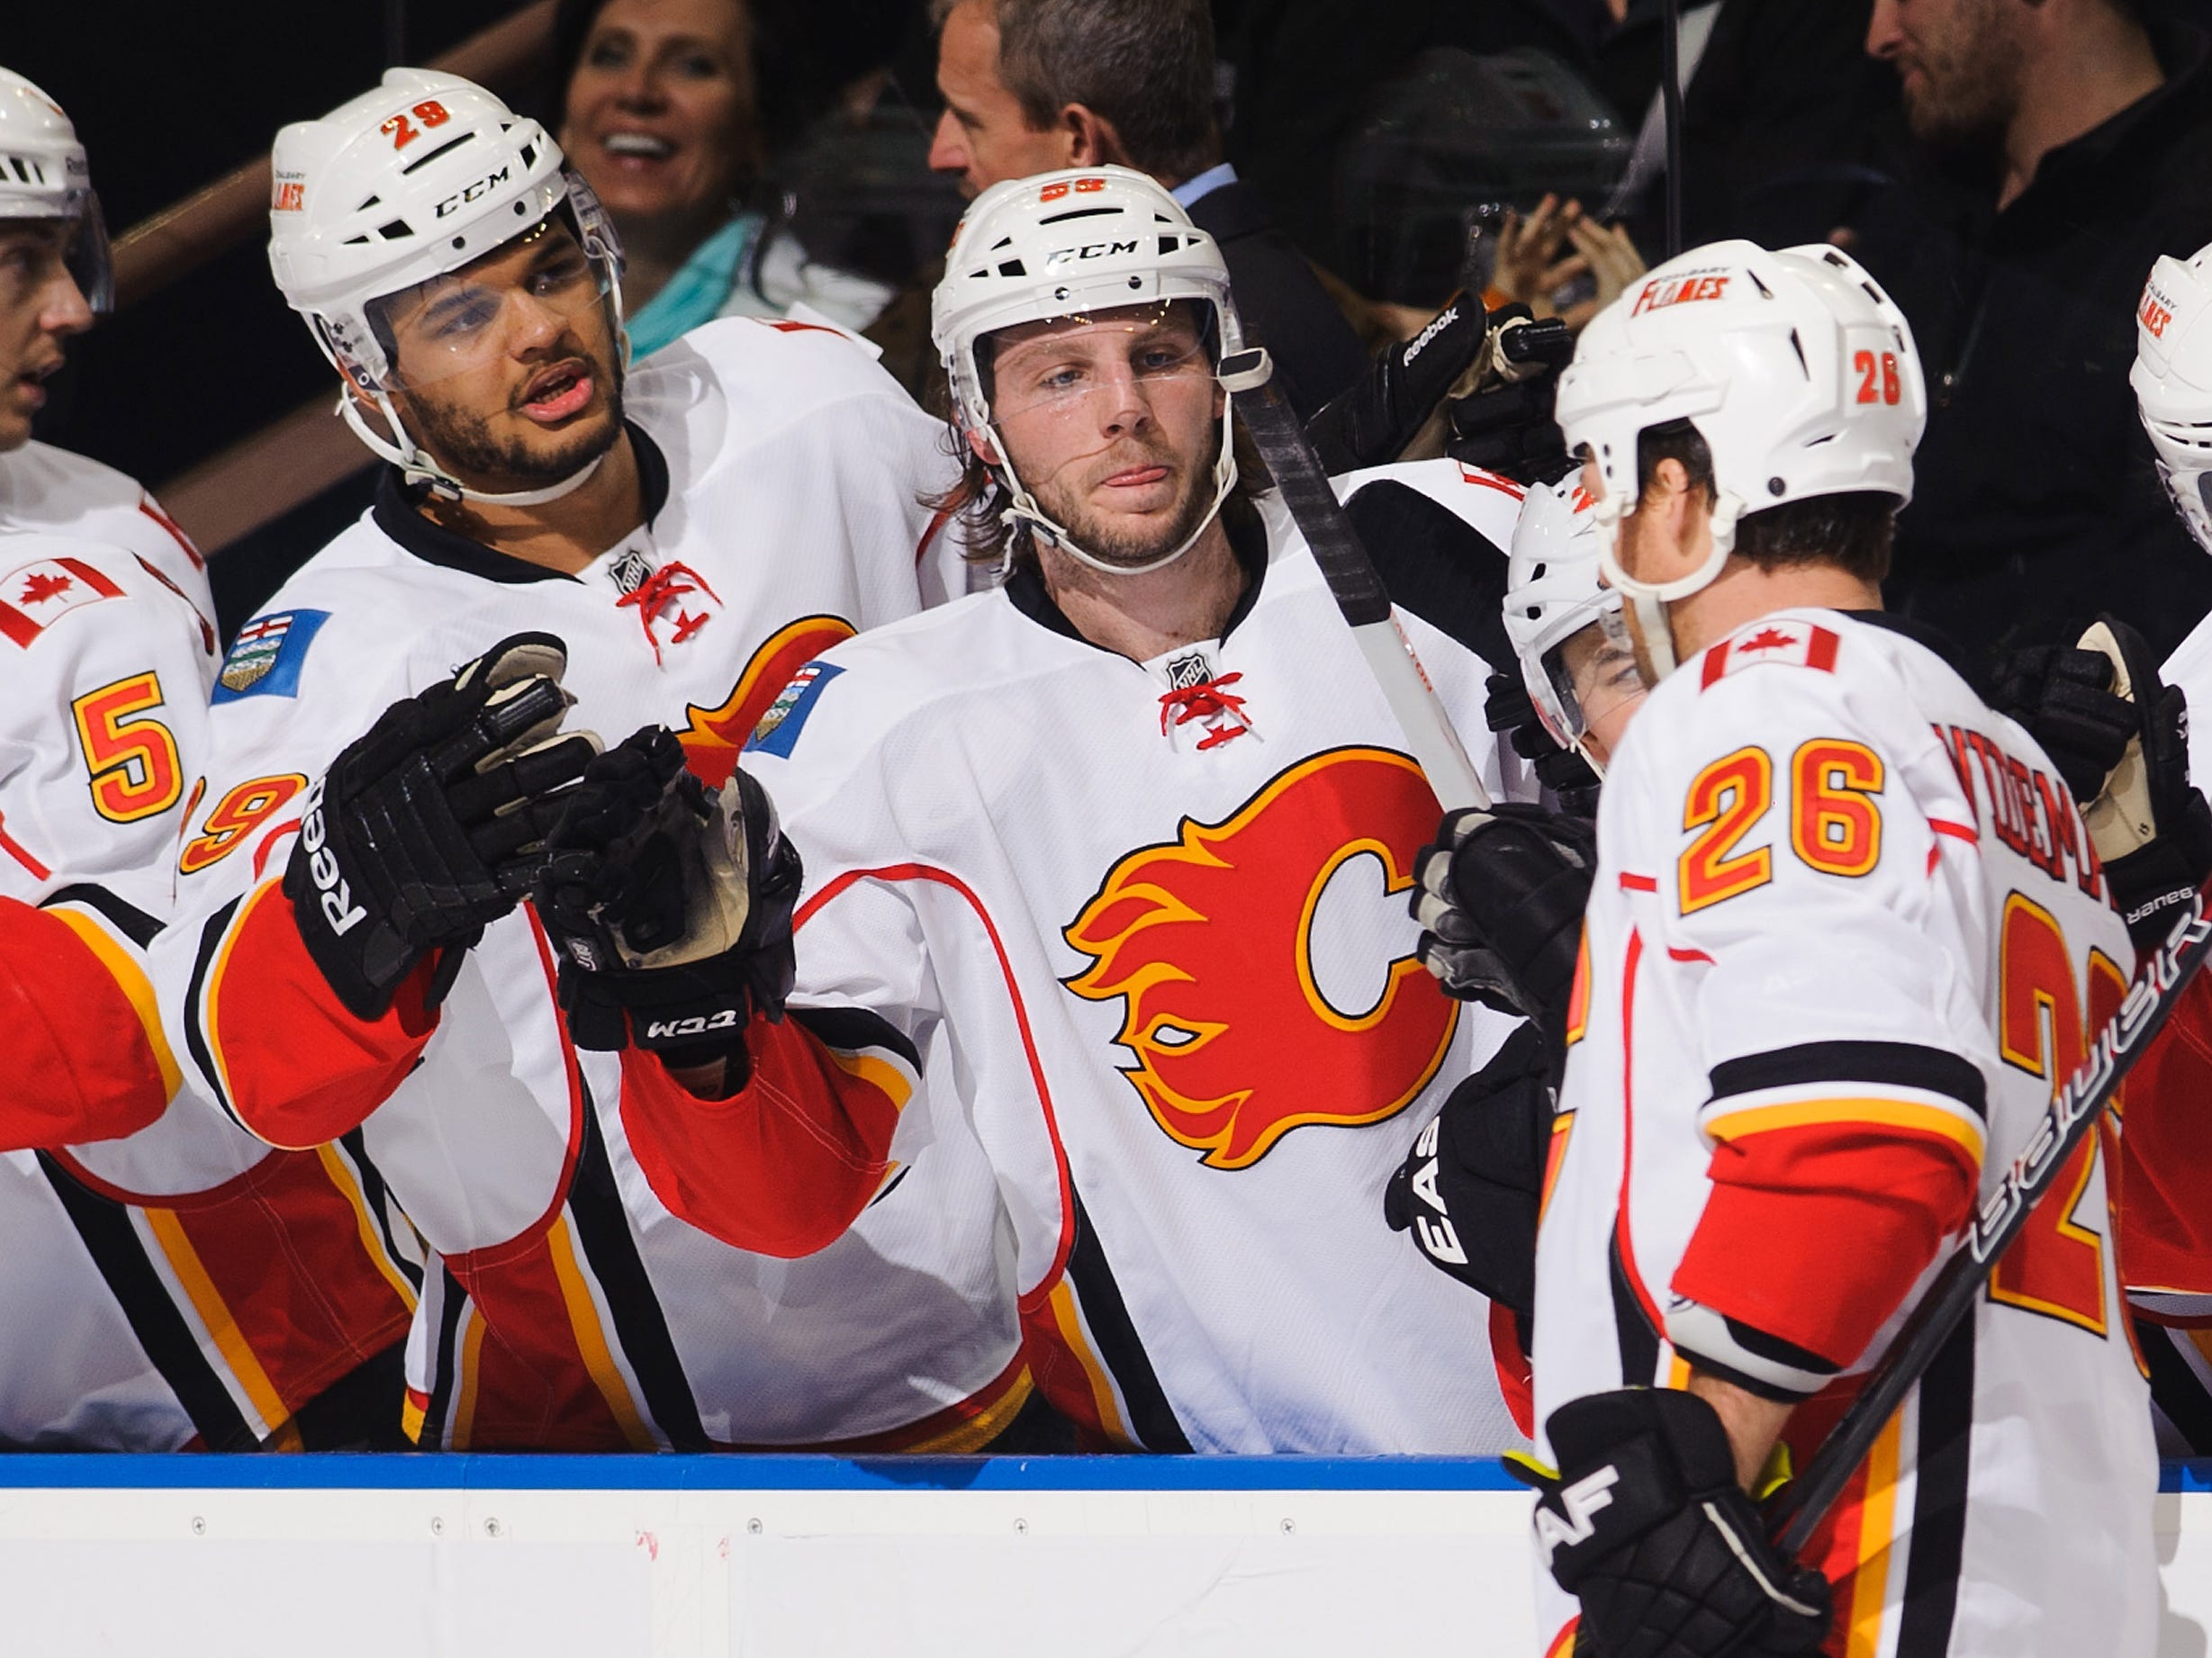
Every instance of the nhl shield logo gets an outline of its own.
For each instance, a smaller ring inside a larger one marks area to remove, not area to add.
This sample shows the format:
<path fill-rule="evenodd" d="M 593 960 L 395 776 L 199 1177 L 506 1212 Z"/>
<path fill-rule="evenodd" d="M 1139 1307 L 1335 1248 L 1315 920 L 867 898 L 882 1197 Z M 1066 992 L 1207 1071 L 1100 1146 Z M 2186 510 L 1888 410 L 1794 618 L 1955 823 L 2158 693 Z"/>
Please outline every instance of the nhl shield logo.
<path fill-rule="evenodd" d="M 1167 679 L 1171 689 L 1183 689 L 1209 680 L 1212 677 L 1211 666 L 1202 652 L 1189 654 L 1170 658 L 1166 665 Z"/>

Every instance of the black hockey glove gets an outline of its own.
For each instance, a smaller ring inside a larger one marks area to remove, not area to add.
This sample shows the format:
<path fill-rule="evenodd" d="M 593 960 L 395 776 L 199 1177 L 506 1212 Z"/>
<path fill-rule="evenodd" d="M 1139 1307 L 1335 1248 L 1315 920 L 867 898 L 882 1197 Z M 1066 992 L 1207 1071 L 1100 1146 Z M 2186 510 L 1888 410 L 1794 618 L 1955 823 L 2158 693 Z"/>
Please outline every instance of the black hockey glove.
<path fill-rule="evenodd" d="M 1564 798 L 1596 790 L 1600 780 L 1580 752 L 1560 746 L 1542 725 L 1520 671 L 1493 672 L 1486 680 L 1485 721 L 1492 732 L 1506 734 L 1514 752 L 1531 762 L 1539 783 Z M 1576 815 L 1594 816 L 1594 804 L 1589 811 L 1577 811 Z"/>
<path fill-rule="evenodd" d="M 2156 947 L 2170 931 L 2175 912 L 2212 874 L 2212 810 L 2189 776 L 2186 693 L 2161 681 L 2157 657 L 2136 631 L 2107 616 L 2082 635 L 2080 646 L 2107 657 L 2114 669 L 2110 692 L 2134 711 L 2135 724 L 2122 755 L 2097 789 L 2079 796 L 2087 828 L 2104 867 L 2113 902 L 2126 922 L 2139 952 Z"/>
<path fill-rule="evenodd" d="M 1332 475 L 1395 461 L 1414 443 L 1462 377 L 1478 365 L 1488 342 L 1488 318 L 1479 299 L 1458 293 L 1413 338 L 1380 352 L 1368 374 L 1315 412 L 1306 423 L 1305 432 L 1324 471 Z"/>
<path fill-rule="evenodd" d="M 1595 861 L 1595 826 L 1586 820 L 1527 804 L 1504 803 L 1485 810 L 1462 808 L 1445 816 L 1437 841 L 1417 853 L 1412 913 L 1424 929 L 1417 943 L 1417 956 L 1452 996 L 1530 1017 L 1562 1047 L 1566 1014 Z"/>
<path fill-rule="evenodd" d="M 488 923 L 505 915 L 530 890 L 550 817 L 545 797 L 582 773 L 598 745 L 590 735 L 554 736 L 573 700 L 560 688 L 566 648 L 552 635 L 523 634 L 505 639 L 446 681 L 389 707 L 366 734 L 342 751 L 305 797 L 302 826 L 282 882 L 308 952 L 349 1012 L 365 1020 L 382 1016 L 407 975 L 431 951 L 448 950 L 453 970 Z M 443 968 L 429 1000 L 440 1000 L 451 977 Z"/>
<path fill-rule="evenodd" d="M 2077 801 L 2085 806 L 2101 791 L 2106 776 L 2119 763 L 2139 725 L 2137 709 L 2124 697 L 2113 694 L 2114 662 L 2100 651 L 2041 644 L 2014 651 L 2000 665 L 1989 704 L 2026 728 L 2054 762 Z"/>
<path fill-rule="evenodd" d="M 1405 1163 L 1391 1176 L 1385 1195 L 1385 1218 L 1393 1230 L 1411 1232 L 1418 1249 L 1437 1267 L 1527 1320 L 1532 1315 L 1534 1257 L 1539 1208 L 1554 1117 L 1554 1065 L 1550 1051 L 1535 1025 L 1519 1026 L 1483 1069 L 1461 1081 L 1415 1140 Z"/>
<path fill-rule="evenodd" d="M 1830 1588 L 1820 1573 L 1780 1554 L 1768 1540 L 1757 1508 L 1736 1482 L 1732 1453 L 1719 1417 L 1704 1401 L 1685 1392 L 1639 1388 L 1585 1396 L 1557 1409 L 1545 1428 L 1558 1465 L 1556 1475 L 1508 1457 L 1508 1469 L 1540 1491 L 1534 1527 L 1539 1554 L 1561 1588 L 1582 1601 L 1579 1652 L 1609 1658 L 1771 1658 L 1815 1652 L 1830 1628 Z"/>
<path fill-rule="evenodd" d="M 575 1043 L 605 1051 L 634 1045 L 681 1068 L 729 1060 L 728 1086 L 742 1087 L 750 1071 L 743 1034 L 754 1014 L 779 1022 L 793 980 L 792 909 L 803 879 L 799 856 L 780 833 L 765 791 L 741 771 L 717 795 L 685 769 L 682 746 L 667 730 L 651 726 L 592 761 L 547 838 L 550 863 L 534 895 L 539 915 L 563 951 L 558 993 Z"/>

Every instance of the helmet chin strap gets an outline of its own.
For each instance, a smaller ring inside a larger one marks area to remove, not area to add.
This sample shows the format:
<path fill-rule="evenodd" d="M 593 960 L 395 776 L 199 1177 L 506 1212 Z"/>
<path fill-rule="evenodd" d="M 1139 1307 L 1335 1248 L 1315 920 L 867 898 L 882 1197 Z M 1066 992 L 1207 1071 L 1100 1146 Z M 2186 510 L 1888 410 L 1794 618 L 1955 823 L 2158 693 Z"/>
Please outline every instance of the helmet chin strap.
<path fill-rule="evenodd" d="M 545 504 L 568 496 L 592 477 L 607 456 L 603 450 L 577 470 L 555 483 L 533 490 L 501 492 L 477 491 L 465 485 L 442 468 L 408 436 L 386 394 L 380 390 L 373 393 L 377 409 L 393 431 L 401 434 L 402 443 L 395 444 L 366 425 L 356 397 L 341 391 L 339 412 L 356 434 L 374 453 L 402 471 L 409 480 L 428 481 L 436 495 L 483 504 L 521 507 Z"/>
<path fill-rule="evenodd" d="M 1233 487 L 1238 475 L 1231 438 L 1231 414 L 1226 403 L 1222 417 L 1221 444 L 1214 467 L 1214 492 L 1207 510 L 1189 534 L 1172 550 L 1139 564 L 1108 563 L 1081 547 L 1067 529 L 1047 515 L 1016 474 L 1003 435 L 995 425 L 989 428 L 1000 459 L 994 464 L 1008 490 L 1011 504 L 1000 514 L 1001 521 L 1009 530 L 1025 522 L 1045 540 L 1087 567 L 1112 576 L 1137 575 L 1162 569 L 1184 556 L 1212 525 Z M 999 566 L 1002 576 L 1011 565 L 1011 539 Z"/>
<path fill-rule="evenodd" d="M 1671 603 L 1691 597 L 1717 581 L 1732 550 L 1743 501 L 1730 492 L 1719 491 L 1710 517 L 1711 548 L 1703 563 L 1685 575 L 1664 583 L 1645 582 L 1629 575 L 1618 559 L 1618 529 L 1625 510 L 1619 499 L 1609 494 L 1596 502 L 1594 531 L 1600 551 L 1600 568 L 1604 582 L 1622 595 L 1624 606 L 1634 610 L 1644 651 L 1654 674 L 1653 688 L 1675 671 L 1678 664 L 1667 608 Z"/>

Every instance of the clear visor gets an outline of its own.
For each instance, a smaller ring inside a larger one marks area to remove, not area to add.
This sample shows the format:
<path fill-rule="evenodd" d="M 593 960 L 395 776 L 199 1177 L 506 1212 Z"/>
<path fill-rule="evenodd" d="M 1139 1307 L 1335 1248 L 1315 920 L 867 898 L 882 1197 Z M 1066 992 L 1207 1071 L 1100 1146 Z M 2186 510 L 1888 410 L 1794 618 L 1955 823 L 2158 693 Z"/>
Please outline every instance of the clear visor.
<path fill-rule="evenodd" d="M 1135 494 L 1179 473 L 1186 487 L 1196 489 L 1214 460 L 1211 448 L 1197 465 L 1177 445 L 1216 418 L 1224 396 L 1216 376 L 1219 333 L 1211 304 L 1193 300 L 1173 300 L 1075 314 L 1001 329 L 979 339 L 976 355 L 991 424 L 1023 482 L 1034 491 L 1065 478 L 1088 490 L 1103 484 Z"/>
<path fill-rule="evenodd" d="M 115 303 L 112 250 L 102 209 L 96 194 L 88 188 L 71 193 L 68 215 L 77 226 L 65 255 L 65 265 L 94 314 L 103 317 L 112 314 Z"/>
<path fill-rule="evenodd" d="M 977 351 L 994 426 L 1011 427 L 1100 419 L 1102 401 L 1205 395 L 1214 384 L 1218 347 L 1211 306 L 1193 300 L 1176 300 L 1074 314 L 995 331 L 978 339 Z"/>
<path fill-rule="evenodd" d="M 1556 707 L 1538 707 L 1539 720 L 1554 741 L 1572 748 L 1595 732 L 1612 734 L 1615 716 L 1647 694 L 1623 630 L 1618 635 L 1603 621 L 1585 626 L 1545 654 L 1541 662 Z M 1618 612 L 1609 612 L 1606 620 L 1610 622 Z"/>
<path fill-rule="evenodd" d="M 396 385 L 421 387 L 478 368 L 573 330 L 594 333 L 612 329 L 612 310 L 604 303 L 618 278 L 617 260 L 594 237 L 581 236 L 571 214 L 559 210 L 472 264 L 370 302 L 366 311 L 392 366 L 390 379 Z"/>

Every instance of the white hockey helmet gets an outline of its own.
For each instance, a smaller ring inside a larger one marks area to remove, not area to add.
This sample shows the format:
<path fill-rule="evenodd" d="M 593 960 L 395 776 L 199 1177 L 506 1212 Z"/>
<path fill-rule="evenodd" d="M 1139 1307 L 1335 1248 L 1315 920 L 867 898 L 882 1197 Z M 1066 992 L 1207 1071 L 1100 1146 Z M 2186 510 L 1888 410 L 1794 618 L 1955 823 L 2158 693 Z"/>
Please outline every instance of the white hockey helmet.
<path fill-rule="evenodd" d="M 86 152 L 69 119 L 58 104 L 27 78 L 0 68 L 0 220 L 59 219 L 77 221 L 78 229 L 68 259 L 68 267 L 93 312 L 104 315 L 113 309 L 113 275 L 105 227 L 91 183 Z"/>
<path fill-rule="evenodd" d="M 275 282 L 335 366 L 375 403 L 392 434 L 389 439 L 366 426 L 354 398 L 342 397 L 339 410 L 371 450 L 447 494 L 518 505 L 554 499 L 582 483 L 598 462 L 547 490 L 494 495 L 465 489 L 414 444 L 388 400 L 396 368 L 380 335 L 377 303 L 459 269 L 565 211 L 619 336 L 621 253 L 612 221 L 545 129 L 472 82 L 447 73 L 402 68 L 387 70 L 378 86 L 315 120 L 284 125 L 274 144 L 269 257 Z"/>
<path fill-rule="evenodd" d="M 1587 744 L 1593 711 L 1585 707 L 1561 650 L 1569 639 L 1620 612 L 1621 594 L 1601 583 L 1595 503 L 1572 476 L 1554 485 L 1536 484 L 1528 490 L 1511 542 L 1503 623 L 1539 719 L 1554 742 L 1579 752 L 1602 778 L 1604 764 Z"/>
<path fill-rule="evenodd" d="M 1912 491 L 1911 457 L 1925 426 L 1927 401 L 1921 369 L 1907 318 L 1849 255 L 1821 244 L 1773 252 L 1740 239 L 1695 248 L 1657 267 L 1590 322 L 1557 387 L 1556 415 L 1570 452 L 1593 456 L 1603 483 L 1595 521 L 1605 578 L 1635 608 L 1655 668 L 1662 676 L 1675 666 L 1664 606 L 1709 586 L 1727 561 L 1740 516 L 1816 496 L 1875 491 L 1908 502 Z M 1715 491 L 1710 560 L 1696 572 L 1667 584 L 1639 582 L 1621 568 L 1616 555 L 1618 522 L 1639 499 L 1639 438 L 1645 429 L 1686 419 L 1711 450 Z"/>
<path fill-rule="evenodd" d="M 2161 475 L 2179 512 L 2200 546 L 2212 552 L 2212 246 L 2184 262 L 2162 255 L 2150 275 L 2137 313 L 2137 357 L 2129 376 L 2143 422 L 2152 441 Z"/>
<path fill-rule="evenodd" d="M 970 204 L 957 229 L 932 302 L 932 338 L 949 379 L 957 423 L 964 437 L 989 437 L 1012 504 L 1003 515 L 1010 527 L 1021 520 L 1088 565 L 1115 575 L 1160 568 L 1186 553 L 1212 519 L 1210 512 L 1181 546 L 1140 567 L 1107 564 L 1088 554 L 1040 506 L 1015 473 L 986 391 L 977 346 L 997 329 L 1188 299 L 1208 307 L 1214 362 L 1243 349 L 1242 329 L 1231 296 L 1228 272 L 1216 243 L 1153 178 L 1132 169 L 1111 165 L 1057 171 L 995 184 Z M 1215 512 L 1235 484 L 1236 472 L 1225 406 L 1214 473 Z"/>

